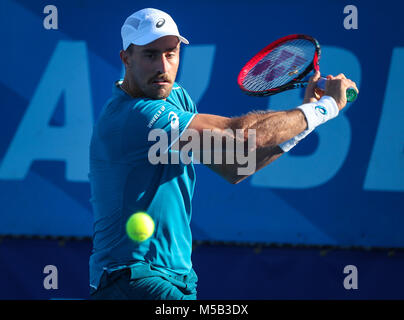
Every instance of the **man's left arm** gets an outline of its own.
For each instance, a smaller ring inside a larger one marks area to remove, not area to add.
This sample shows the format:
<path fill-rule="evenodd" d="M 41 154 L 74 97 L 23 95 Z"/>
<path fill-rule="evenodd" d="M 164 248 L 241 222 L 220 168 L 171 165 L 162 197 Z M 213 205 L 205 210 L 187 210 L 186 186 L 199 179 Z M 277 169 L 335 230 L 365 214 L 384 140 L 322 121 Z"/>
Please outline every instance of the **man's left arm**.
<path fill-rule="evenodd" d="M 204 164 L 210 169 L 226 179 L 228 181 L 233 184 L 237 184 L 253 174 L 271 163 L 279 158 L 284 152 L 278 145 L 273 147 L 269 147 L 265 149 L 257 149 L 256 152 L 255 159 L 256 163 L 253 171 L 248 174 L 242 175 L 236 174 L 240 167 L 236 162 L 233 164 L 213 164 L 215 163 L 208 164 Z"/>

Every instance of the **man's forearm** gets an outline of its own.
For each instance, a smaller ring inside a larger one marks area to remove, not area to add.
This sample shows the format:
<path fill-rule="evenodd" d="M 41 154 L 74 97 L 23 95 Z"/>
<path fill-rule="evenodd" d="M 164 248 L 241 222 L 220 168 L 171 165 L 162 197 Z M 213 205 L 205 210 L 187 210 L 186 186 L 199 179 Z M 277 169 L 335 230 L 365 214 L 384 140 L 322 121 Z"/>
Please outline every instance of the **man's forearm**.
<path fill-rule="evenodd" d="M 295 110 L 275 112 L 271 111 L 264 112 L 260 111 L 256 112 L 251 112 L 244 116 L 232 119 L 231 125 L 233 130 L 242 129 L 246 134 L 250 128 L 255 130 L 256 146 L 253 150 L 248 150 L 248 143 L 245 143 L 246 151 L 254 153 L 255 165 L 253 171 L 245 175 L 237 174 L 239 166 L 237 164 L 231 165 L 214 165 L 208 166 L 213 170 L 223 176 L 233 183 L 238 183 L 254 173 L 260 170 L 280 157 L 284 152 L 278 145 L 283 142 L 288 140 L 295 136 L 307 128 L 307 123 L 304 114 L 298 109 Z"/>
<path fill-rule="evenodd" d="M 232 124 L 233 130 L 238 129 L 242 129 L 246 132 L 250 129 L 255 129 L 256 133 L 256 146 L 257 150 L 262 148 L 266 149 L 269 147 L 274 147 L 288 140 L 302 132 L 307 128 L 307 124 L 306 119 L 302 111 L 298 109 L 292 109 L 294 110 L 261 113 L 250 113 L 244 116 L 233 119 Z"/>

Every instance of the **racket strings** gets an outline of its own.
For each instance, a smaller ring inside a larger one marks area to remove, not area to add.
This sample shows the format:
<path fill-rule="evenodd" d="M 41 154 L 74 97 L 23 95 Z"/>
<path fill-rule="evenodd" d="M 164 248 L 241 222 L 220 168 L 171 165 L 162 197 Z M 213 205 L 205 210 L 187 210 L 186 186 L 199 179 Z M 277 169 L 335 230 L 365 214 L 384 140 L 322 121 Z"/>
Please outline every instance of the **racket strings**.
<path fill-rule="evenodd" d="M 276 47 L 263 57 L 258 62 L 247 74 L 244 79 L 243 85 L 247 90 L 256 92 L 269 90 L 279 87 L 288 83 L 292 80 L 300 75 L 313 61 L 316 49 L 315 45 L 311 41 L 303 39 L 295 39 L 286 42 Z"/>

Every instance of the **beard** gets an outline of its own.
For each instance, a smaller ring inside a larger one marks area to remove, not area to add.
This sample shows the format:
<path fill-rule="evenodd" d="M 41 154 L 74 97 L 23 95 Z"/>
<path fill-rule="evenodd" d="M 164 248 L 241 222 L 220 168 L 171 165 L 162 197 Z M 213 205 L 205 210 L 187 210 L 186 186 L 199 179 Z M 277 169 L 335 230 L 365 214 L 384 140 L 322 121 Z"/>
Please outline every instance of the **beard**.
<path fill-rule="evenodd" d="M 157 86 L 152 84 L 147 86 L 144 91 L 146 97 L 154 100 L 165 99 L 170 95 L 173 86 L 173 82 L 163 86 Z"/>
<path fill-rule="evenodd" d="M 170 95 L 174 82 L 168 75 L 159 75 L 152 78 L 145 82 L 136 81 L 140 79 L 133 79 L 136 86 L 136 97 L 143 97 L 156 100 L 166 99 Z M 160 84 L 159 81 L 163 81 Z"/>

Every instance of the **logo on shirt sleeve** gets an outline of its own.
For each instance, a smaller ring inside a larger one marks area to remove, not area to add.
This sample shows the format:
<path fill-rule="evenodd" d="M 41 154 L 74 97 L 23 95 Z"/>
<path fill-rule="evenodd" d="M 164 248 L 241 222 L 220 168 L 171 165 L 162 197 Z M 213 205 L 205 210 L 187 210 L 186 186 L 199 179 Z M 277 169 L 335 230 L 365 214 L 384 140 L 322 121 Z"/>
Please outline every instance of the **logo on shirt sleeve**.
<path fill-rule="evenodd" d="M 179 126 L 179 120 L 178 116 L 175 112 L 171 111 L 172 112 L 169 112 L 168 116 L 168 120 L 169 120 L 171 124 L 171 128 L 173 129 L 177 129 Z"/>
<path fill-rule="evenodd" d="M 149 128 L 151 128 L 158 119 L 162 113 L 163 112 L 165 111 L 165 106 L 162 106 L 154 115 L 150 121 L 147 126 Z"/>

